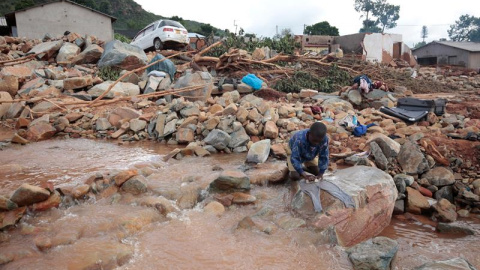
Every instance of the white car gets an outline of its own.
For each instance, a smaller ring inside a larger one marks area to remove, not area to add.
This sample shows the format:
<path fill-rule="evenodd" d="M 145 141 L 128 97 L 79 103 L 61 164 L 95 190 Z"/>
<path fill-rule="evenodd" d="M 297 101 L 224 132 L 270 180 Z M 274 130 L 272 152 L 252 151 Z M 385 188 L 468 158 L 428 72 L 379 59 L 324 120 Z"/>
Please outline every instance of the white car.
<path fill-rule="evenodd" d="M 139 32 L 135 37 L 130 44 L 135 45 L 145 50 L 153 47 L 156 50 L 160 50 L 167 46 L 171 47 L 172 46 L 174 47 L 185 46 L 189 44 L 188 32 L 185 27 L 181 24 L 175 21 L 169 20 L 160 20 L 150 24 Z"/>

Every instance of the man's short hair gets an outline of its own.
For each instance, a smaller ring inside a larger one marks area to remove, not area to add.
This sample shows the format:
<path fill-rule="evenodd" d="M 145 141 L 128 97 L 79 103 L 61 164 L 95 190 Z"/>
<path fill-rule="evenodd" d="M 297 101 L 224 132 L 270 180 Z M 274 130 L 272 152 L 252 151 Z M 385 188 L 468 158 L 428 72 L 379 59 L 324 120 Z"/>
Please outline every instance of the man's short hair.
<path fill-rule="evenodd" d="M 326 135 L 327 131 L 327 129 L 326 125 L 321 122 L 315 122 L 310 128 L 310 133 L 314 136 L 318 138 L 322 138 Z"/>

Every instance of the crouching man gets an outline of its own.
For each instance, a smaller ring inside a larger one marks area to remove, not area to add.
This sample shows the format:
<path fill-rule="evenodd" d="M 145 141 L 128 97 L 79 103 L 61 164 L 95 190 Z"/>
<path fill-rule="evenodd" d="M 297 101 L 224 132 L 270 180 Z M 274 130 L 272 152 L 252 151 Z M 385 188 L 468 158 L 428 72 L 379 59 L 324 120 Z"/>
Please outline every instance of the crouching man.
<path fill-rule="evenodd" d="M 322 122 L 316 122 L 308 129 L 302 130 L 295 133 L 289 141 L 287 149 L 288 158 L 287 159 L 290 179 L 296 181 L 302 178 L 306 179 L 308 182 L 317 180 L 322 180 L 324 172 L 327 170 L 329 162 L 329 152 L 328 148 L 329 140 L 327 135 L 327 128 Z"/>

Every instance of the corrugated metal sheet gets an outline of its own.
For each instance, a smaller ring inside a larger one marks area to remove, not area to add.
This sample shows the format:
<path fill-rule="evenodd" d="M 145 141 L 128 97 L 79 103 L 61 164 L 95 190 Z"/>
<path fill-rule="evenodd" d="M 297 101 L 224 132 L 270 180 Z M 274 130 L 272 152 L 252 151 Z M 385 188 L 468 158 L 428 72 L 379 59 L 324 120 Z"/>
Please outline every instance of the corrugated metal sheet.
<path fill-rule="evenodd" d="M 461 49 L 466 51 L 475 52 L 480 52 L 480 43 L 474 42 L 464 42 L 446 41 L 435 41 L 431 43 L 430 43 L 419 48 L 418 49 L 433 43 L 433 44 L 436 43 L 455 48 Z"/>
<path fill-rule="evenodd" d="M 0 17 L 0 27 L 4 27 L 8 26 L 6 21 L 5 17 Z"/>

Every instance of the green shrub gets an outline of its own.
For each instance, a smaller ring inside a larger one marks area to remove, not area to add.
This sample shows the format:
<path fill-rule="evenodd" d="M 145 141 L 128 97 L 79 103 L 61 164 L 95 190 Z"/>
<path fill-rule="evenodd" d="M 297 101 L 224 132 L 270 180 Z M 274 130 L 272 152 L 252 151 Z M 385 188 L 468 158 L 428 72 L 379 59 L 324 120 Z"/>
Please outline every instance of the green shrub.
<path fill-rule="evenodd" d="M 121 34 L 117 33 L 115 33 L 114 36 L 115 39 L 125 43 L 130 43 L 131 41 L 132 40 L 127 37 Z"/>
<path fill-rule="evenodd" d="M 121 70 L 117 68 L 107 66 L 102 68 L 101 67 L 97 75 L 105 81 L 109 80 L 112 81 L 116 81 L 120 76 Z"/>

